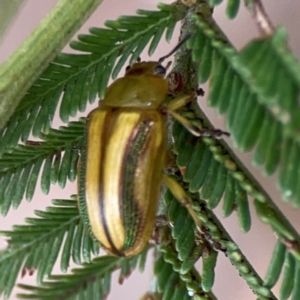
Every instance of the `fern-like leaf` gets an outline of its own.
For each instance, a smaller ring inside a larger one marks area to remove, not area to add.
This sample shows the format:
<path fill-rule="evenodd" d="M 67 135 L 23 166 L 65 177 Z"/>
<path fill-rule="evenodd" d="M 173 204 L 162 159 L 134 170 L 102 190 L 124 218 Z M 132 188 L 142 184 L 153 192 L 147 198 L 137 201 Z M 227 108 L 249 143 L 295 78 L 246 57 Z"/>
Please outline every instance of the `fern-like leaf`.
<path fill-rule="evenodd" d="M 67 126 L 63 126 L 58 129 L 50 129 L 47 134 L 40 134 L 44 142 L 28 142 L 27 145 L 18 145 L 9 152 L 3 154 L 0 160 L 0 182 L 1 186 L 0 197 L 0 204 L 1 214 L 5 216 L 9 210 L 10 206 L 17 209 L 24 195 L 29 202 L 33 198 L 39 174 L 41 174 L 41 189 L 44 194 L 48 194 L 51 184 L 57 183 L 63 188 L 68 180 L 73 182 L 76 178 L 77 170 L 77 163 L 79 156 L 78 149 L 73 149 L 80 146 L 84 128 L 84 124 L 83 120 L 76 122 L 70 122 Z"/>
<path fill-rule="evenodd" d="M 251 222 L 249 207 L 248 203 L 247 194 L 257 197 L 258 193 L 254 188 L 249 185 L 250 181 L 243 176 L 240 171 L 236 170 L 236 166 L 229 158 L 228 154 L 218 145 L 216 141 L 210 138 L 196 138 L 183 129 L 179 123 L 174 124 L 173 133 L 175 141 L 174 148 L 175 152 L 178 153 L 177 162 L 178 166 L 184 170 L 184 181 L 189 182 L 189 189 L 192 193 L 200 190 L 201 198 L 207 199 L 209 208 L 213 209 L 219 204 L 222 197 L 225 194 L 223 207 L 224 215 L 229 216 L 236 208 L 237 210 L 242 231 L 246 232 L 250 230 Z M 188 152 L 190 148 L 194 149 L 192 153 Z"/>
<path fill-rule="evenodd" d="M 297 132 L 300 125 L 300 110 L 297 99 L 300 89 L 300 68 L 294 57 L 287 51 L 284 31 L 279 30 L 274 37 L 252 42 L 239 55 L 224 37 L 217 25 L 202 18 L 197 18 L 198 31 L 189 42 L 189 46 L 192 48 L 194 61 L 202 63 L 199 72 L 199 80 L 204 82 L 211 76 L 209 102 L 211 106 L 216 106 L 221 114 L 227 112 L 228 118 L 227 123 L 232 137 L 237 146 L 244 151 L 249 151 L 256 145 L 254 157 L 254 162 L 264 167 L 266 174 L 270 175 L 275 172 L 281 161 L 280 176 L 280 185 L 284 199 L 292 201 L 295 206 L 300 206 L 299 190 L 295 180 L 288 180 L 297 177 L 296 171 L 300 161 L 292 153 L 299 153 L 299 141 Z M 277 81 L 275 85 L 266 74 L 278 74 Z M 272 60 L 266 59 L 267 54 Z M 205 61 L 211 61 L 210 65 Z"/>
<path fill-rule="evenodd" d="M 0 287 L 0 295 L 9 296 L 18 276 L 22 269 L 37 269 L 37 279 L 38 283 L 42 283 L 44 278 L 50 275 L 59 253 L 60 249 L 63 248 L 61 260 L 61 271 L 66 272 L 68 268 L 71 256 L 74 262 L 79 264 L 83 261 L 89 262 L 91 258 L 91 253 L 98 254 L 98 245 L 94 243 L 84 228 L 78 211 L 76 199 L 72 200 L 64 200 L 58 199 L 52 201 L 54 206 L 46 208 L 46 211 L 36 211 L 35 214 L 40 218 L 26 218 L 27 225 L 14 226 L 12 231 L 1 231 L 0 234 L 7 237 L 9 245 L 7 250 L 0 252 L 0 267 L 2 274 L 6 274 L 6 276 L 1 276 Z"/>
<path fill-rule="evenodd" d="M 218 300 L 212 292 L 205 292 L 198 283 L 201 281 L 201 277 L 194 268 L 188 272 L 184 275 L 180 273 L 180 263 L 177 259 L 173 251 L 167 247 L 162 248 L 163 254 L 156 260 L 154 268 L 154 273 L 157 278 L 157 292 L 163 295 L 163 299 L 187 299 L 185 300 L 194 299 L 201 299 Z"/>
<path fill-rule="evenodd" d="M 299 260 L 299 253 L 298 248 L 300 238 L 298 233 L 291 225 L 273 203 L 266 193 L 258 188 L 251 177 L 240 164 L 238 160 L 233 160 L 230 156 L 225 147 L 216 140 L 208 137 L 202 138 L 198 138 L 193 136 L 185 130 L 179 123 L 175 123 L 173 128 L 174 144 L 174 150 L 177 155 L 177 163 L 183 174 L 183 180 L 189 184 L 188 189 L 192 192 L 200 192 L 201 197 L 206 200 L 209 208 L 213 209 L 220 203 L 220 199 L 223 198 L 223 212 L 224 216 L 229 216 L 233 211 L 237 211 L 240 227 L 243 232 L 248 232 L 251 228 L 251 218 L 248 199 L 250 197 L 254 198 L 254 203 L 258 217 L 264 222 L 270 225 L 277 235 L 282 243 L 288 240 L 295 244 L 292 252 L 295 259 Z M 183 112 L 184 115 L 191 114 L 191 111 Z M 192 153 L 189 148 L 194 148 Z"/>
<path fill-rule="evenodd" d="M 72 274 L 64 275 L 50 275 L 47 281 L 43 281 L 39 287 L 20 284 L 17 286 L 31 293 L 18 294 L 18 297 L 22 299 L 46 299 L 50 300 L 65 299 L 106 299 L 110 291 L 111 279 L 111 273 L 119 268 L 120 270 L 119 282 L 122 283 L 125 278 L 129 276 L 134 269 L 140 264 L 140 269 L 143 269 L 143 263 L 148 250 L 147 247 L 141 254 L 129 259 L 110 256 L 106 256 L 95 258 L 89 263 L 82 264 L 80 269 L 78 268 L 72 270 Z"/>

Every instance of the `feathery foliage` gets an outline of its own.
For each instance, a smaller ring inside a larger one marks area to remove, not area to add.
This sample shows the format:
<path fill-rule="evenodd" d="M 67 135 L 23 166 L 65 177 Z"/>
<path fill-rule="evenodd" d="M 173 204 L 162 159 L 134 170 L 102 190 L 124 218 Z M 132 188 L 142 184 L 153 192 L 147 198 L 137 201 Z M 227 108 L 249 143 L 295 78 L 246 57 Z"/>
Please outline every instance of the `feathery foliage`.
<path fill-rule="evenodd" d="M 76 178 L 77 170 L 76 172 L 79 154 L 78 147 L 80 147 L 84 128 L 83 120 L 76 122 L 71 122 L 66 126 L 62 126 L 59 130 L 55 129 L 50 129 L 47 135 L 42 133 L 40 136 L 45 142 L 27 142 L 27 145 L 19 145 L 13 148 L 11 152 L 4 153 L 0 161 L 0 183 L 3 187 L 0 192 L 1 202 L 0 206 L 2 215 L 5 216 L 9 210 L 10 207 L 17 208 L 24 196 L 29 201 L 32 199 L 39 175 L 41 174 L 41 189 L 46 196 L 49 192 L 51 184 L 58 183 L 63 189 L 68 179 L 73 182 Z"/>
<path fill-rule="evenodd" d="M 297 208 L 300 204 L 300 195 L 298 194 L 297 175 L 300 165 L 296 154 L 300 151 L 297 131 L 300 124 L 299 114 L 300 110 L 297 98 L 300 87 L 300 66 L 286 48 L 286 33 L 282 30 L 278 30 L 273 37 L 252 42 L 239 53 L 223 38 L 223 34 L 215 24 L 200 17 L 196 20 L 200 29 L 189 42 L 192 52 L 193 60 L 197 62 L 205 61 L 199 70 L 198 77 L 200 82 L 205 82 L 213 72 L 210 83 L 209 104 L 218 108 L 219 113 L 227 113 L 227 124 L 234 142 L 242 151 L 249 151 L 256 145 L 254 157 L 254 164 L 263 166 L 267 175 L 273 174 L 281 161 L 279 184 L 285 201 L 291 201 Z M 276 73 L 277 79 L 271 76 Z"/>
<path fill-rule="evenodd" d="M 147 253 L 147 247 L 145 250 L 140 254 L 130 259 L 108 256 L 99 257 L 94 259 L 89 263 L 82 264 L 82 268 L 72 269 L 72 274 L 62 275 L 51 275 L 48 280 L 43 282 L 39 288 L 32 286 L 21 284 L 18 286 L 31 293 L 18 294 L 18 297 L 22 299 L 101 299 L 105 299 L 109 293 L 111 282 L 111 273 L 119 268 L 120 270 L 119 282 L 121 283 L 137 266 L 139 263 L 139 269 L 143 271 Z"/>
<path fill-rule="evenodd" d="M 27 225 L 15 225 L 12 231 L 1 231 L 1 235 L 8 237 L 9 247 L 0 254 L 0 267 L 2 275 L 0 281 L 0 289 L 7 298 L 10 294 L 14 286 L 16 279 L 21 270 L 38 269 L 37 276 L 38 283 L 41 284 L 46 276 L 49 276 L 58 257 L 60 250 L 63 249 L 61 256 L 60 263 L 61 271 L 66 272 L 68 268 L 71 256 L 75 263 L 79 264 L 83 261 L 90 262 L 92 252 L 95 256 L 98 252 L 98 246 L 91 238 L 84 228 L 83 222 L 79 214 L 77 206 L 76 197 L 72 200 L 65 200 L 61 199 L 53 200 L 54 207 L 49 207 L 44 211 L 36 211 L 35 214 L 40 218 L 26 218 Z"/>
<path fill-rule="evenodd" d="M 212 18 L 210 6 L 203 0 L 188 8 L 180 3 L 172 5 L 159 4 L 159 11 L 139 10 L 136 16 L 124 16 L 115 21 L 107 21 L 105 29 L 91 28 L 89 34 L 81 35 L 69 45 L 79 54 L 59 54 L 29 90 L 5 128 L 0 133 L 0 212 L 5 216 L 11 207 L 17 209 L 23 198 L 31 200 L 37 185 L 37 179 L 41 175 L 41 189 L 45 195 L 49 193 L 51 185 L 57 183 L 63 188 L 67 181 L 75 181 L 80 150 L 83 145 L 84 118 L 57 129 L 50 128 L 56 110 L 64 123 L 79 112 L 85 111 L 87 103 L 93 103 L 98 96 L 103 99 L 109 78 L 115 79 L 126 62 L 134 63 L 147 45 L 150 56 L 154 52 L 164 33 L 167 41 L 171 39 L 176 22 L 184 19 L 183 34 L 194 33 L 187 43 L 190 52 L 183 48 L 178 50 L 174 72 L 181 75 L 186 86 L 179 92 L 189 92 L 209 80 L 208 104 L 216 108 L 220 114 L 226 114 L 228 129 L 236 147 L 243 151 L 254 149 L 253 162 L 261 167 L 268 176 L 279 170 L 279 183 L 283 200 L 291 202 L 294 207 L 300 207 L 300 189 L 298 182 L 300 177 L 299 140 L 300 112 L 298 103 L 300 84 L 300 65 L 288 48 L 285 31 L 281 28 L 271 35 L 252 41 L 240 52 L 236 50 Z M 258 299 L 277 299 L 272 290 L 283 272 L 279 299 L 300 299 L 300 236 L 263 189 L 225 143 L 212 137 L 194 137 L 176 121 L 172 127 L 173 150 L 176 155 L 176 175 L 189 196 L 188 202 L 195 214 L 190 216 L 187 209 L 178 203 L 168 190 L 164 196 L 164 212 L 170 225 L 161 228 L 159 244 L 155 249 L 154 275 L 157 283 L 150 294 L 159 299 L 219 299 L 212 293 L 218 256 L 224 253 Z M 128 259 L 107 256 L 92 258 L 98 254 L 98 244 L 90 235 L 79 213 L 76 195 L 69 200 L 56 199 L 45 211 L 36 211 L 37 218 L 26 218 L 26 225 L 14 226 L 12 231 L 4 231 L 0 233 L 8 238 L 8 248 L 0 253 L 0 294 L 9 297 L 19 275 L 29 270 L 37 270 L 37 286 L 20 285 L 27 293 L 18 294 L 22 299 L 104 299 L 109 295 L 112 271 L 119 269 L 121 282 L 139 265 L 143 270 L 149 246 L 138 256 Z M 272 228 L 278 240 L 265 279 L 261 278 L 214 214 L 212 210 L 222 203 L 224 217 L 237 213 L 241 230 L 245 233 L 251 230 L 250 200 L 254 203 L 256 215 Z M 179 112 L 198 127 L 214 129 L 196 103 L 190 103 Z M 61 250 L 60 267 L 62 272 L 68 271 L 70 259 L 81 267 L 66 275 L 53 275 L 52 270 Z M 240 0 L 228 0 L 226 14 L 233 19 L 238 12 Z M 199 259 L 203 260 L 201 275 L 196 271 L 195 264 Z M 27 141 L 30 133 L 42 140 L 37 142 Z M 194 225 L 195 218 L 202 223 L 201 229 Z M 223 1 L 208 1 L 211 7 Z M 249 5 L 256 1 L 244 1 Z"/>

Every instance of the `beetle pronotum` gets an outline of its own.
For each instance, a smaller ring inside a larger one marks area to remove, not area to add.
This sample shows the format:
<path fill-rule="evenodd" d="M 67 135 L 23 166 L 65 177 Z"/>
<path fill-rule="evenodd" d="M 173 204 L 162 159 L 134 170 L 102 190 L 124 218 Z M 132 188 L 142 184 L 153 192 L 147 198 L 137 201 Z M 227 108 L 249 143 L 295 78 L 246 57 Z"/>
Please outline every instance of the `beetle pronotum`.
<path fill-rule="evenodd" d="M 157 62 L 138 62 L 128 69 L 124 77 L 118 79 L 109 86 L 104 99 L 100 101 L 99 107 L 94 110 L 88 115 L 85 135 L 86 143 L 81 155 L 79 182 L 79 204 L 84 219 L 90 230 L 93 237 L 111 254 L 119 256 L 132 256 L 141 252 L 150 239 L 154 226 L 160 191 L 161 182 L 167 185 L 176 198 L 186 205 L 193 217 L 194 212 L 187 204 L 187 195 L 177 182 L 163 174 L 167 147 L 166 111 L 194 134 L 200 135 L 201 131 L 180 115 L 174 111 L 196 97 L 196 92 L 173 99 L 162 111 L 162 107 L 168 92 L 168 84 L 165 78 L 166 68 L 162 66 L 163 60 L 175 52 L 182 42 L 168 55 L 162 58 Z"/>

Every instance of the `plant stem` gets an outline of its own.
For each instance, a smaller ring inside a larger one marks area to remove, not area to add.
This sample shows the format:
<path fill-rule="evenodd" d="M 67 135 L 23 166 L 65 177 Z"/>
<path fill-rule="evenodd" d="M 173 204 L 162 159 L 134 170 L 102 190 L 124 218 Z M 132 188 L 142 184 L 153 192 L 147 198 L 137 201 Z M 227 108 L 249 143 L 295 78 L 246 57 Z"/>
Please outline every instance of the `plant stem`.
<path fill-rule="evenodd" d="M 263 36 L 270 36 L 274 34 L 275 28 L 266 12 L 261 0 L 254 0 L 250 1 L 245 0 L 245 4 L 254 19 L 258 29 Z"/>
<path fill-rule="evenodd" d="M 206 202 L 200 199 L 199 196 L 193 195 L 192 198 L 197 203 L 195 208 L 197 208 L 196 211 L 201 219 L 204 220 L 205 227 L 209 229 L 209 235 L 211 235 L 211 239 L 214 243 L 216 242 L 221 245 L 221 249 L 229 259 L 233 266 L 238 270 L 239 274 L 247 283 L 254 293 L 260 296 L 264 296 L 268 299 L 277 300 L 276 296 L 272 293 L 270 289 L 264 286 L 264 282 L 253 267 L 246 257 L 241 251 L 238 246 L 233 240 L 228 233 L 221 223 L 215 215 L 211 210 L 207 208 Z"/>
<path fill-rule="evenodd" d="M 60 0 L 51 12 L 45 18 L 34 31 L 8 60 L 0 66 L 0 129 L 4 127 L 28 89 L 65 45 L 84 22 L 98 6 L 104 0 L 73 0 L 70 4 L 70 0 Z"/>

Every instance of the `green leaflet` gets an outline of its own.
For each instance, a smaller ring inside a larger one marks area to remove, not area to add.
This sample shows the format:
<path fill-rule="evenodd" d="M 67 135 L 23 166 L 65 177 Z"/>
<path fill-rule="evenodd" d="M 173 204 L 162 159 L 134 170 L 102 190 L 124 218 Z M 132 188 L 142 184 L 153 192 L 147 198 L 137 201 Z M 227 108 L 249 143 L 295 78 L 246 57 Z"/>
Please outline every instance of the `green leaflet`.
<path fill-rule="evenodd" d="M 202 270 L 202 283 L 201 283 L 203 290 L 207 292 L 210 291 L 214 282 L 215 274 L 215 268 L 217 260 L 218 252 L 212 249 L 207 249 L 202 258 L 203 263 Z"/>
<path fill-rule="evenodd" d="M 240 0 L 229 0 L 227 5 L 226 12 L 227 15 L 229 19 L 234 19 L 236 16 L 238 12 L 240 4 Z"/>
<path fill-rule="evenodd" d="M 264 282 L 265 280 L 265 286 L 269 288 L 272 288 L 276 283 L 280 275 L 283 266 L 286 250 L 285 246 L 278 240 L 274 249 L 273 253 L 268 270 Z"/>
<path fill-rule="evenodd" d="M 288 253 L 286 253 L 285 261 L 284 264 L 285 264 L 283 276 L 282 283 L 280 290 L 280 299 L 285 300 L 287 300 L 289 297 L 291 295 L 294 284 L 294 275 L 296 268 L 297 265 L 296 265 L 292 255 Z"/>

